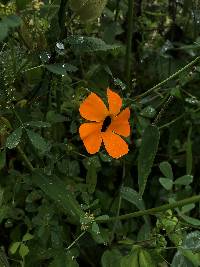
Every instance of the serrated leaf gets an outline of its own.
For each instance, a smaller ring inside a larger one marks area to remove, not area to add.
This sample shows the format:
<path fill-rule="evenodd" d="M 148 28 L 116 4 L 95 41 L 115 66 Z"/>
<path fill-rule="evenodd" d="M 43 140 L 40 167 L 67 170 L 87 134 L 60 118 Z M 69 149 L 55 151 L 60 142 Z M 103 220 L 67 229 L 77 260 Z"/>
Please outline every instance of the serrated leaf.
<path fill-rule="evenodd" d="M 31 130 L 26 129 L 27 134 L 33 146 L 39 150 L 43 152 L 44 152 L 48 151 L 50 146 L 49 145 L 44 138 L 40 136 L 40 135 L 36 133 Z"/>
<path fill-rule="evenodd" d="M 147 180 L 152 168 L 155 156 L 157 152 L 160 136 L 160 135 L 159 131 L 157 127 L 151 125 L 146 128 L 142 137 L 142 141 L 139 153 L 138 160 L 138 177 L 139 191 L 140 195 L 143 195 L 146 186 Z"/>
<path fill-rule="evenodd" d="M 169 179 L 173 180 L 173 173 L 172 169 L 171 164 L 168 163 L 170 162 L 165 161 L 163 162 L 161 162 L 159 166 L 160 169 L 164 176 Z"/>
<path fill-rule="evenodd" d="M 56 176 L 48 176 L 38 171 L 35 171 L 33 175 L 33 182 L 43 191 L 44 191 L 47 196 L 55 201 L 60 205 L 61 205 L 64 210 L 67 214 L 72 216 L 78 223 L 80 219 L 80 217 L 84 217 L 84 213 L 76 200 L 72 194 L 69 190 L 67 190 L 66 184 Z"/>
<path fill-rule="evenodd" d="M 10 246 L 9 250 L 11 254 L 15 254 L 21 243 L 22 242 L 15 242 Z"/>
<path fill-rule="evenodd" d="M 66 42 L 70 45 L 72 49 L 81 53 L 88 52 L 103 51 L 107 51 L 107 50 L 119 48 L 119 46 L 117 45 L 109 45 L 107 44 L 102 40 L 98 38 L 94 37 L 88 37 L 75 35 L 73 36 L 69 36 L 66 40 Z"/>
<path fill-rule="evenodd" d="M 159 178 L 159 181 L 163 187 L 167 190 L 171 190 L 173 185 L 173 181 L 171 179 L 165 178 Z"/>
<path fill-rule="evenodd" d="M 19 250 L 19 255 L 24 258 L 29 252 L 29 250 L 28 246 L 22 243 L 21 244 Z"/>
<path fill-rule="evenodd" d="M 46 69 L 47 69 L 51 72 L 59 75 L 64 75 L 68 72 L 74 72 L 78 70 L 77 67 L 74 66 L 70 64 L 65 63 L 61 64 L 57 63 L 58 64 L 53 64 L 45 65 Z"/>
<path fill-rule="evenodd" d="M 12 149 L 16 147 L 19 143 L 21 139 L 22 133 L 22 128 L 20 127 L 18 128 L 11 133 L 8 137 L 6 141 L 6 147 L 10 149 Z"/>
<path fill-rule="evenodd" d="M 177 178 L 174 182 L 174 184 L 179 185 L 190 185 L 188 184 L 192 183 L 193 179 L 193 176 L 191 175 L 184 175 L 184 176 Z"/>

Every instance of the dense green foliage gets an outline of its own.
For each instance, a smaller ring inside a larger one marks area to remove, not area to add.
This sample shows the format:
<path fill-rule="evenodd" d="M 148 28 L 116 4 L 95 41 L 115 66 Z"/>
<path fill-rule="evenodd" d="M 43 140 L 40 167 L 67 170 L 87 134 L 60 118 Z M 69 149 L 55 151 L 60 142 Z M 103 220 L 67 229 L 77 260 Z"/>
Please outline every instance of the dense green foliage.
<path fill-rule="evenodd" d="M 0 0 L 0 267 L 47 267 L 75 267 L 79 266 L 106 267 L 168 267 L 200 267 L 200 194 L 199 177 L 200 147 L 200 4 L 197 0 L 44 0 Z M 88 154 L 79 136 L 78 129 L 82 121 L 79 112 L 79 105 L 93 91 L 106 100 L 106 90 L 108 86 L 121 95 L 125 107 L 131 107 L 131 136 L 125 140 L 129 143 L 129 153 L 118 160 L 111 158 L 103 148 L 95 155 Z"/>

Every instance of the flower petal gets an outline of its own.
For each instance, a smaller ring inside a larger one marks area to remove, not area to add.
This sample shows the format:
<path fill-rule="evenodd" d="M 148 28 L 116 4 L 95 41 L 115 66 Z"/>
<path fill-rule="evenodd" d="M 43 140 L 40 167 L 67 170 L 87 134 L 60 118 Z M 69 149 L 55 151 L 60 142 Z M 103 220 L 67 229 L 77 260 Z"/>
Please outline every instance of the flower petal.
<path fill-rule="evenodd" d="M 109 111 L 111 115 L 117 115 L 119 113 L 122 106 L 122 100 L 120 96 L 119 95 L 108 88 L 107 90 L 107 94 L 109 107 Z"/>
<path fill-rule="evenodd" d="M 102 123 L 84 123 L 79 127 L 79 131 L 80 137 L 82 140 L 88 153 L 93 154 L 94 154 L 99 151 L 102 142 L 101 131 Z"/>
<path fill-rule="evenodd" d="M 124 155 L 128 153 L 129 150 L 128 147 L 127 143 L 119 136 L 116 134 L 108 130 L 109 131 L 105 131 L 107 132 L 102 133 L 103 143 L 104 141 L 105 148 L 110 156 L 117 159 Z"/>
<path fill-rule="evenodd" d="M 129 121 L 130 115 L 130 110 L 131 109 L 127 108 L 126 109 L 122 111 L 119 115 L 114 118 L 113 119 L 110 126 L 108 130 L 114 131 L 116 133 L 125 137 L 128 137 L 130 134 L 130 125 L 128 119 Z"/>
<path fill-rule="evenodd" d="M 108 110 L 103 102 L 100 97 L 98 97 L 95 93 L 91 93 L 83 102 L 80 106 L 79 111 L 82 117 L 90 121 L 94 121 L 98 122 L 103 121 L 108 114 Z"/>

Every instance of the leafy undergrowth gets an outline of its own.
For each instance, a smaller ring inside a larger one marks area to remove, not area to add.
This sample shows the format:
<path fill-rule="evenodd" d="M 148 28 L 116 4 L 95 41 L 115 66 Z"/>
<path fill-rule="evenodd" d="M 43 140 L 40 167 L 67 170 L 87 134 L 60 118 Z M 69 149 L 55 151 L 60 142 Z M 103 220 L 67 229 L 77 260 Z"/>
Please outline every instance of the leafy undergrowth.
<path fill-rule="evenodd" d="M 0 267 L 33 267 L 65 267 L 89 266 L 96 267 L 157 267 L 200 267 L 199 175 L 200 127 L 200 56 L 200 30 L 199 26 L 200 8 L 198 1 L 175 1 L 77 0 L 44 0 L 0 0 Z M 129 107 L 131 112 L 129 121 L 131 129 L 130 135 L 124 139 L 129 147 L 129 153 L 117 159 L 113 158 L 102 145 L 96 154 L 88 154 L 79 134 L 79 126 L 86 121 L 79 114 L 79 107 L 93 91 L 106 103 L 106 89 L 109 87 L 120 96 L 123 102 L 123 109 Z"/>

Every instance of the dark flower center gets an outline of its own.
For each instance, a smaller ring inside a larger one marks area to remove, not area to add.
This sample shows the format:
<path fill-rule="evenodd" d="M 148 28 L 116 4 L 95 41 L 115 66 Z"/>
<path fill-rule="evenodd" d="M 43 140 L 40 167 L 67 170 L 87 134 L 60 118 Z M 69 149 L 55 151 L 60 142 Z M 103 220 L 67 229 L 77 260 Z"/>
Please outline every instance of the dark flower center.
<path fill-rule="evenodd" d="M 107 116 L 104 121 L 101 129 L 101 132 L 105 132 L 111 123 L 111 117 L 109 116 Z"/>

